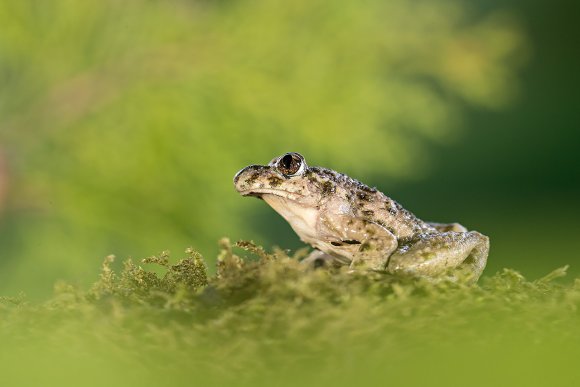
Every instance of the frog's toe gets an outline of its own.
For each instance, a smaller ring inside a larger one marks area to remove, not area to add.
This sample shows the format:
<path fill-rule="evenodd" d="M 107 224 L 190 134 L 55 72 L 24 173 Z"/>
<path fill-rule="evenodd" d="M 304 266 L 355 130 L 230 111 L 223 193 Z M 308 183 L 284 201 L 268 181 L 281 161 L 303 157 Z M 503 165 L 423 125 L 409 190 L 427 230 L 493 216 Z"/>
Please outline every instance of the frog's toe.
<path fill-rule="evenodd" d="M 315 250 L 310 253 L 307 257 L 300 261 L 301 264 L 308 268 L 316 269 L 323 268 L 334 267 L 336 258 L 319 250 Z"/>

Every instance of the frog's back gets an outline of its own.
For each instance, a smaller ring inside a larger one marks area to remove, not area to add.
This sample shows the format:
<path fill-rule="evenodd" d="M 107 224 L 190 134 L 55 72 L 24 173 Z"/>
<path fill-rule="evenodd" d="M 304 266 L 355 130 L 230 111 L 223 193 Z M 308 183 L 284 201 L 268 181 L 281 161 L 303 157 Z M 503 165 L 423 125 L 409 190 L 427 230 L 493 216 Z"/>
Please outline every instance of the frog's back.
<path fill-rule="evenodd" d="M 383 227 L 399 238 L 407 238 L 420 233 L 435 231 L 432 227 L 418 218 L 412 213 L 404 208 L 397 202 L 373 187 L 370 187 L 361 182 L 346 175 L 329 169 L 318 167 L 310 167 L 311 173 L 326 180 L 326 185 L 329 197 L 334 197 L 349 203 L 350 211 L 353 216 L 364 219 L 370 222 L 375 223 Z"/>
<path fill-rule="evenodd" d="M 435 231 L 432 227 L 417 217 L 411 212 L 407 210 L 399 203 L 375 188 L 367 187 L 363 185 L 355 194 L 357 198 L 356 205 L 352 207 L 355 211 L 355 216 L 363 218 L 371 222 L 378 224 L 386 229 L 398 238 L 407 238 L 420 233 Z"/>

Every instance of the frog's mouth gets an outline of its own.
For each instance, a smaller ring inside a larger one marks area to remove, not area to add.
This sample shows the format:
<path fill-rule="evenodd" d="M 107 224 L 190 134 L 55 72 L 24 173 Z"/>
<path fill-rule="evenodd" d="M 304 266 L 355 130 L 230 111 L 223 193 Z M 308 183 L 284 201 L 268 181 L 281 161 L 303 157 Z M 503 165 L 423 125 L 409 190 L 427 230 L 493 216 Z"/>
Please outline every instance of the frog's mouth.
<path fill-rule="evenodd" d="M 238 192 L 243 196 L 247 196 L 256 197 L 262 200 L 264 195 L 273 195 L 291 200 L 297 200 L 303 197 L 301 195 L 296 193 L 292 193 L 287 191 L 268 188 L 260 188 L 256 189 L 251 189 L 240 191 Z"/>

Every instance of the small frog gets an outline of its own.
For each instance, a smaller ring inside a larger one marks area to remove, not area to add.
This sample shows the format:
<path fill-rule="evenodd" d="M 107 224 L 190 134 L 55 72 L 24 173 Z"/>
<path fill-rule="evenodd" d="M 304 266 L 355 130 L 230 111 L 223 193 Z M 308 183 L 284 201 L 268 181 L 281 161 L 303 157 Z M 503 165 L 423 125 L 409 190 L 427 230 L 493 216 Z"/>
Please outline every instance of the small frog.
<path fill-rule="evenodd" d="M 469 231 L 458 223 L 445 224 L 422 221 L 395 201 L 381 192 L 345 175 L 326 168 L 308 166 L 303 156 L 298 153 L 290 152 L 275 158 L 267 165 L 251 165 L 238 172 L 234 178 L 234 186 L 241 195 L 261 198 L 286 219 L 302 241 L 317 249 L 305 260 L 317 266 L 328 265 L 347 265 L 353 270 L 368 270 L 386 272 L 397 275 L 436 277 L 458 270 L 466 271 L 472 282 L 476 282 L 485 267 L 489 250 L 489 238 L 475 231 Z"/>

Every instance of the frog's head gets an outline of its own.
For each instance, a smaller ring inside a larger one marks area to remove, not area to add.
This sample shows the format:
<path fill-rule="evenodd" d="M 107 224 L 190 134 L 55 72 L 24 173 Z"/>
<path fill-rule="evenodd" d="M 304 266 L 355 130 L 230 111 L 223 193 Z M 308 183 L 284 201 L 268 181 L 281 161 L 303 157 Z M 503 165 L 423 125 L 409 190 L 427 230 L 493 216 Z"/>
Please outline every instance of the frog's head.
<path fill-rule="evenodd" d="M 234 178 L 234 184 L 238 192 L 244 196 L 252 196 L 264 199 L 269 202 L 269 199 L 292 201 L 304 205 L 314 204 L 319 201 L 321 189 L 315 184 L 316 180 L 306 178 L 311 173 L 307 164 L 303 156 L 298 153 L 290 152 L 275 158 L 267 165 L 251 165 L 243 169 L 236 174 Z"/>

